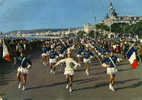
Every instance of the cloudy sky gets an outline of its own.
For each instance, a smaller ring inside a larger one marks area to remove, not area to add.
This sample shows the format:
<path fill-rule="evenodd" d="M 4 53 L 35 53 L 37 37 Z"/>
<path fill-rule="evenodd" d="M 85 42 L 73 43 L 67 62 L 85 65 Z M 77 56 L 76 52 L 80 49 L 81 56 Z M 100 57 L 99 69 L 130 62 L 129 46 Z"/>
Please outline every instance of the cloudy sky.
<path fill-rule="evenodd" d="M 0 0 L 0 31 L 4 32 L 13 31 L 11 30 L 30 29 L 35 29 L 54 28 L 63 28 L 76 27 L 80 27 L 88 23 L 95 24 L 93 19 L 96 15 L 98 21 L 103 19 L 108 11 L 108 9 L 110 1 L 112 1 L 113 4 L 116 9 L 116 10 L 120 16 L 130 15 L 137 16 L 142 16 L 142 12 L 141 10 L 142 8 L 141 3 L 142 5 L 142 0 L 4 0 Z"/>

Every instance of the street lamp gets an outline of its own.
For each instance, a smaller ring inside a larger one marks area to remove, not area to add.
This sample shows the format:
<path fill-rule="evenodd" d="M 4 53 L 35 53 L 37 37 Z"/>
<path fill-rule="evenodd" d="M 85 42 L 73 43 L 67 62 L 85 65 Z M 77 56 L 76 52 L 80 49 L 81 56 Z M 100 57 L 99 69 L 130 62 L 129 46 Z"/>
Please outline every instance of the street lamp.
<path fill-rule="evenodd" d="M 95 38 L 96 38 L 95 34 L 96 32 L 96 28 L 95 26 L 94 37 Z M 96 17 L 95 15 L 94 19 L 95 25 L 96 23 Z"/>

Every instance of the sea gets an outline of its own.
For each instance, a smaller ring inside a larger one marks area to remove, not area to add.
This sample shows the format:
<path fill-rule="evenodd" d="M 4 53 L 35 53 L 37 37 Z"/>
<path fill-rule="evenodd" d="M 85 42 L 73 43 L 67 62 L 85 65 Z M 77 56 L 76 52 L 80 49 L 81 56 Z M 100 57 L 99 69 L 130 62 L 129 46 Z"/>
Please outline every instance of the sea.
<path fill-rule="evenodd" d="M 30 41 L 33 40 L 44 40 L 53 39 L 62 38 L 60 37 L 49 37 L 45 36 L 37 37 L 32 36 L 30 37 L 18 37 L 19 40 L 20 39 L 25 39 Z M 5 37 L 12 40 L 13 40 L 17 38 L 17 37 Z M 1 34 L 0 36 L 0 40 L 2 38 Z"/>
<path fill-rule="evenodd" d="M 18 39 L 22 39 L 31 40 L 43 40 L 41 38 L 29 37 L 21 37 Z M 12 40 L 16 39 L 16 37 L 5 37 Z M 0 40 L 2 38 L 1 34 L 0 36 Z M 45 39 L 46 39 L 46 38 L 45 37 Z"/>

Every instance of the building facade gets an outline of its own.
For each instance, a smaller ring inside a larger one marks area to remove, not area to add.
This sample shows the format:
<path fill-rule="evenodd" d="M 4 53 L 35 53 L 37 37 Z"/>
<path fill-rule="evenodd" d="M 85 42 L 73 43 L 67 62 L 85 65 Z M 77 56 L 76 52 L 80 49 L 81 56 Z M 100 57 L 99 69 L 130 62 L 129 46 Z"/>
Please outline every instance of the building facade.
<path fill-rule="evenodd" d="M 114 8 L 113 7 L 112 3 L 110 3 L 109 11 L 110 15 L 108 17 L 108 13 L 107 16 L 103 19 L 105 20 L 98 22 L 101 23 L 102 23 L 108 26 L 110 26 L 115 23 L 128 23 L 129 25 L 134 24 L 137 22 L 141 21 L 142 20 L 142 16 L 129 16 L 131 15 L 125 16 L 118 16 L 118 15 Z"/>
<path fill-rule="evenodd" d="M 87 33 L 89 33 L 91 31 L 96 31 L 96 26 L 94 25 L 89 24 L 85 24 L 83 27 L 83 31 Z"/>

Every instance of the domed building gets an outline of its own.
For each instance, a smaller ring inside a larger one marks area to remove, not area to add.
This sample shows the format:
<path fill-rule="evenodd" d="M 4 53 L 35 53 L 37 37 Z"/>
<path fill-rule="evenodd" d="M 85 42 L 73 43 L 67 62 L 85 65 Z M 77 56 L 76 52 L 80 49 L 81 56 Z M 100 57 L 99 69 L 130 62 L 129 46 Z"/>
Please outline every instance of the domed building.
<path fill-rule="evenodd" d="M 109 9 L 110 15 L 107 14 L 103 21 L 98 22 L 101 23 L 102 23 L 108 26 L 110 26 L 115 23 L 127 23 L 131 25 L 131 24 L 135 24 L 135 23 L 140 21 L 141 19 L 142 21 L 142 16 L 129 16 L 131 15 L 127 16 L 118 16 L 117 12 L 116 11 L 113 7 L 112 3 L 110 3 L 110 5 Z"/>

